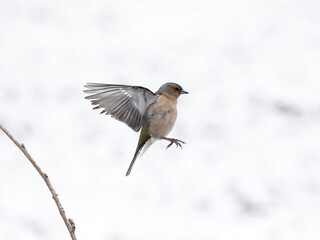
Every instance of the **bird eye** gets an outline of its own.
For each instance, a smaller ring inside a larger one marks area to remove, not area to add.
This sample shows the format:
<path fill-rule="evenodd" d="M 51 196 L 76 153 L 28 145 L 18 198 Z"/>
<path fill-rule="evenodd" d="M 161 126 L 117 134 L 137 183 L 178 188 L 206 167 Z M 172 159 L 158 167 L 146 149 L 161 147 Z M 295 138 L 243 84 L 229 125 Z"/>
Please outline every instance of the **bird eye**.
<path fill-rule="evenodd" d="M 181 90 L 177 87 L 174 89 L 177 91 Z"/>

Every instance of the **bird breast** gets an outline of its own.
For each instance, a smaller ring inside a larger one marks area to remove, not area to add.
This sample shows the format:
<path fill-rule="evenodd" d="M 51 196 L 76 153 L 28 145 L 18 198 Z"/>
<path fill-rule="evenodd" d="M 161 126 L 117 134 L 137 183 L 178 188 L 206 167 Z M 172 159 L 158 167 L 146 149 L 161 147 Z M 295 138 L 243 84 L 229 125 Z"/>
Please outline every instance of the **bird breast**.
<path fill-rule="evenodd" d="M 170 132 L 174 125 L 177 117 L 177 100 L 168 96 L 164 95 L 160 95 L 156 103 L 150 106 L 148 113 L 150 122 L 149 131 L 151 137 L 156 138 L 161 138 L 167 136 L 169 132 Z"/>

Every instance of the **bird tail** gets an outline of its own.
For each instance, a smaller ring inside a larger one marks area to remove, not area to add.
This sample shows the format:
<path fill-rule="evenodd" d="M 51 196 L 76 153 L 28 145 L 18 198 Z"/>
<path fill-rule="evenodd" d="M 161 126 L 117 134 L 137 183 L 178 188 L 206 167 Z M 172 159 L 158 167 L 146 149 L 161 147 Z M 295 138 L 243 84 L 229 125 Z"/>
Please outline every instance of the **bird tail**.
<path fill-rule="evenodd" d="M 134 164 L 136 159 L 139 155 L 146 142 L 150 139 L 150 137 L 148 138 L 137 146 L 134 156 L 127 171 L 126 176 L 129 176 L 130 173 Z"/>
<path fill-rule="evenodd" d="M 144 145 L 140 154 L 141 157 L 148 149 L 148 148 L 157 140 L 151 137 Z"/>
<path fill-rule="evenodd" d="M 135 153 L 133 158 L 128 169 L 126 173 L 126 176 L 129 176 L 130 173 L 135 162 L 135 161 L 139 154 L 142 148 L 143 147 L 138 148 L 140 147 L 138 146 Z"/>

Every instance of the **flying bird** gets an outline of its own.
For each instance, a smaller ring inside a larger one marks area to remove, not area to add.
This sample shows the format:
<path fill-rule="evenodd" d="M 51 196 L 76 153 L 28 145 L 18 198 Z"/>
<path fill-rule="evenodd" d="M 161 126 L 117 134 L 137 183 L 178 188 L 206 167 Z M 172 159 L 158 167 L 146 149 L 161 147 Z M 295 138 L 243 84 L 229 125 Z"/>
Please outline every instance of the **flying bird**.
<path fill-rule="evenodd" d="M 182 148 L 181 143 L 184 144 L 186 143 L 178 139 L 168 138 L 167 136 L 174 126 L 177 116 L 177 99 L 182 94 L 189 94 L 178 84 L 170 82 L 163 85 L 154 93 L 145 87 L 114 84 L 88 83 L 84 86 L 87 89 L 83 91 L 88 94 L 85 98 L 90 100 L 95 107 L 92 109 L 103 109 L 101 113 L 107 114 L 124 123 L 137 132 L 141 129 L 140 136 L 134 156 L 127 171 L 126 176 L 129 176 L 136 159 L 143 148 L 143 152 L 145 152 L 151 144 L 157 140 L 166 140 L 170 142 L 167 148 L 168 148 L 173 144 Z"/>

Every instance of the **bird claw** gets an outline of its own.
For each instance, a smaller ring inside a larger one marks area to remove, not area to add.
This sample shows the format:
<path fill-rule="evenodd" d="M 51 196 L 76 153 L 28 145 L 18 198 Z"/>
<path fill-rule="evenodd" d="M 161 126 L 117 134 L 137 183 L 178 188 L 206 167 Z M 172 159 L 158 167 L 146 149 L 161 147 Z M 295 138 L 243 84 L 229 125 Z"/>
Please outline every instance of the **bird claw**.
<path fill-rule="evenodd" d="M 186 143 L 178 139 L 168 139 L 166 140 L 170 141 L 170 144 L 165 148 L 167 149 L 173 145 L 173 143 L 177 145 L 175 146 L 178 147 L 182 148 L 181 142 L 182 144 L 186 144 Z"/>

